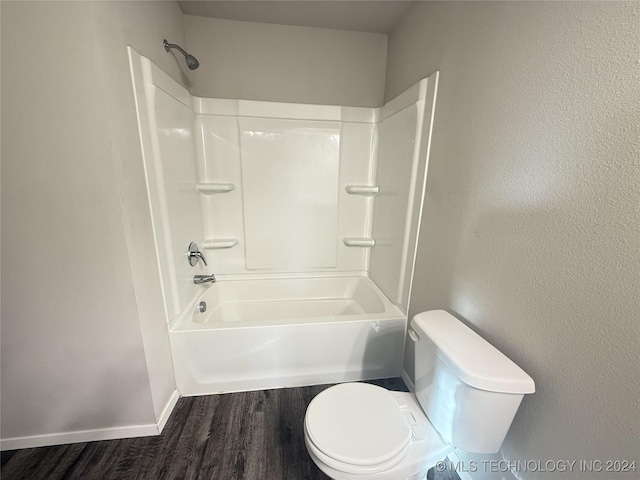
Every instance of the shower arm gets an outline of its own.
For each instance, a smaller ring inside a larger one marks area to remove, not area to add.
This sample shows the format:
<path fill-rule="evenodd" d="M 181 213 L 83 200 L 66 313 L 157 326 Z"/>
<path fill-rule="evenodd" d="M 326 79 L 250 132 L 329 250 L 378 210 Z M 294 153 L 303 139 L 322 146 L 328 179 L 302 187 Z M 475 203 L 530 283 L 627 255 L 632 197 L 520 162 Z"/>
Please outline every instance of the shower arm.
<path fill-rule="evenodd" d="M 169 52 L 170 48 L 175 48 L 179 50 L 185 57 L 189 54 L 182 48 L 179 45 L 175 44 L 170 44 L 165 38 L 163 41 L 163 45 L 166 52 Z"/>
<path fill-rule="evenodd" d="M 163 39 L 163 45 L 166 52 L 169 52 L 171 48 L 175 48 L 181 53 L 182 53 L 185 58 L 185 63 L 186 61 L 187 66 L 190 70 L 194 70 L 198 68 L 199 64 L 198 60 L 194 56 L 187 53 L 183 48 L 176 44 L 171 44 L 165 39 Z"/>

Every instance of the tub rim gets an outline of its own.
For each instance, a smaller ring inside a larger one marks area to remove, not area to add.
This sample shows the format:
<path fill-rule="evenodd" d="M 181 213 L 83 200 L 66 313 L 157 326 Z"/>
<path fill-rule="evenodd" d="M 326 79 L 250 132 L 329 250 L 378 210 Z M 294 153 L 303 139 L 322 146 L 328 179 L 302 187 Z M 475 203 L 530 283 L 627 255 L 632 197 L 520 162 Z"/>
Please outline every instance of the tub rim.
<path fill-rule="evenodd" d="M 209 322 L 194 322 L 193 317 L 198 303 L 210 288 L 215 288 L 214 284 L 202 285 L 186 308 L 172 319 L 168 326 L 171 333 L 190 332 L 204 330 L 220 330 L 246 328 L 263 328 L 332 323 L 367 321 L 371 322 L 402 318 L 406 319 L 407 315 L 401 308 L 393 304 L 366 274 L 352 272 L 351 274 L 339 274 L 311 275 L 307 274 L 258 276 L 260 275 L 242 276 L 231 275 L 227 276 L 220 276 L 220 282 L 237 282 L 261 280 L 292 280 L 344 278 L 355 278 L 366 283 L 379 297 L 385 310 L 379 313 L 372 313 L 307 317 L 301 318 L 292 318 L 280 320 L 220 322 L 215 323 Z"/>

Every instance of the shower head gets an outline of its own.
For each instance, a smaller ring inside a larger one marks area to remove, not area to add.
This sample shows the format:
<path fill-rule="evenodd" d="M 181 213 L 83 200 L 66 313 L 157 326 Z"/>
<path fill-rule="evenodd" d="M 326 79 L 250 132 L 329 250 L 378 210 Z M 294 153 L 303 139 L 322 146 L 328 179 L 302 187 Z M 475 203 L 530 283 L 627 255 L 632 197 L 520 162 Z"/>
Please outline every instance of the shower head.
<path fill-rule="evenodd" d="M 199 66 L 199 62 L 194 56 L 189 54 L 183 49 L 179 46 L 175 44 L 171 44 L 164 38 L 163 44 L 165 51 L 168 52 L 172 48 L 176 49 L 185 56 L 185 60 L 187 65 L 190 70 L 196 70 Z"/>
<path fill-rule="evenodd" d="M 185 60 L 187 65 L 190 70 L 194 70 L 198 68 L 199 67 L 199 63 L 197 59 L 193 56 L 189 54 L 185 55 Z"/>

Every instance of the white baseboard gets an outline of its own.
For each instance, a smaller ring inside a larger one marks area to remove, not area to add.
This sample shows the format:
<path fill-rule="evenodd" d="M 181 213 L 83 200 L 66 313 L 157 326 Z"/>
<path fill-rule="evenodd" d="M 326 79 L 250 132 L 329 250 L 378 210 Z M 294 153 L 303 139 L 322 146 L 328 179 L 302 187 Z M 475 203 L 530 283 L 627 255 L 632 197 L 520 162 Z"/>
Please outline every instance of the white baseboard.
<path fill-rule="evenodd" d="M 403 369 L 401 376 L 401 377 L 405 384 L 411 392 L 415 392 L 415 386 L 414 384 L 405 370 Z"/>
<path fill-rule="evenodd" d="M 157 423 L 100 429 L 86 430 L 20 437 L 4 439 L 0 439 L 0 451 L 39 447 L 64 444 L 117 439 L 138 437 L 151 436 L 160 434 L 166 423 L 176 403 L 180 396 L 176 389 L 169 399 L 158 420 Z"/>
<path fill-rule="evenodd" d="M 160 434 L 157 423 L 141 425 L 69 432 L 41 435 L 9 438 L 0 440 L 0 451 L 11 450 L 64 444 L 75 443 L 81 443 L 93 441 L 138 437 L 149 436 Z"/>
<path fill-rule="evenodd" d="M 172 394 L 167 402 L 158 419 L 157 422 L 158 433 L 161 433 L 165 426 L 176 404 L 180 397 L 180 392 L 176 389 Z"/>

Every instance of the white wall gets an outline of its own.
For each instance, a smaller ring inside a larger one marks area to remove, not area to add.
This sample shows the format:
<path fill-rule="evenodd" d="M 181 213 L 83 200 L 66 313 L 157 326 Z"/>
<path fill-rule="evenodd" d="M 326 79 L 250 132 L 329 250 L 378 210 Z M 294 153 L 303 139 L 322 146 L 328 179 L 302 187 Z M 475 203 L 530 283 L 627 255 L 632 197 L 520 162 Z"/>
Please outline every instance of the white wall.
<path fill-rule="evenodd" d="M 371 250 L 370 277 L 391 301 L 407 313 L 411 291 L 423 199 L 428 167 L 434 108 L 437 94 L 438 72 L 426 77 L 385 104 L 381 111 L 381 120 L 378 126 L 378 154 L 376 160 L 375 182 L 380 191 L 375 197 L 372 222 L 372 236 L 376 244 Z"/>
<path fill-rule="evenodd" d="M 195 115 L 192 108 L 192 98 L 187 90 L 171 78 L 148 59 L 140 55 L 133 48 L 128 48 L 134 80 L 136 106 L 141 140 L 155 243 L 165 305 L 165 321 L 169 322 L 189 305 L 201 288 L 193 283 L 194 274 L 204 274 L 214 267 L 205 265 L 206 259 L 192 266 L 186 255 L 188 247 L 193 242 L 203 247 L 203 235 L 201 197 L 197 189 L 197 176 L 196 141 L 194 137 Z"/>
<path fill-rule="evenodd" d="M 319 106 L 263 102 L 196 99 L 203 114 L 197 117 L 200 128 L 200 173 L 203 183 L 232 184 L 233 191 L 203 196 L 203 205 L 206 255 L 215 274 L 266 274 L 300 272 L 365 272 L 368 268 L 368 248 L 346 246 L 343 239 L 370 237 L 372 206 L 372 197 L 346 193 L 345 185 L 371 185 L 376 153 L 376 109 Z M 230 248 L 211 248 L 212 243 L 230 240 L 236 243 Z"/>
<path fill-rule="evenodd" d="M 604 2 L 430 2 L 414 5 L 389 38 L 386 91 L 387 100 L 430 72 L 441 70 L 429 173 L 411 312 L 443 307 L 459 315 L 527 371 L 537 383 L 537 392 L 525 399 L 502 449 L 507 459 L 639 460 L 640 385 L 638 379 L 640 240 L 640 5 Z M 518 473 L 523 478 L 558 478 L 558 473 Z M 600 472 L 593 478 L 636 478 Z M 412 373 L 409 350 L 405 367 Z"/>
<path fill-rule="evenodd" d="M 244 22 L 185 15 L 187 50 L 200 60 L 200 67 L 193 73 L 192 94 L 205 97 L 370 107 L 380 106 L 383 102 L 387 36 L 380 34 Z"/>
<path fill-rule="evenodd" d="M 166 328 L 158 269 L 146 188 L 128 55 L 126 47 L 131 46 L 151 61 L 175 80 L 188 87 L 189 83 L 188 70 L 181 55 L 165 52 L 162 42 L 163 37 L 180 44 L 185 43 L 181 11 L 175 2 L 128 1 L 124 2 L 94 2 L 96 35 L 113 152 L 114 163 L 120 189 L 120 199 L 129 254 L 129 261 L 134 286 L 155 415 L 163 421 L 168 397 L 175 389 L 168 336 Z"/>
<path fill-rule="evenodd" d="M 182 14 L 174 2 L 2 2 L 2 385 L 2 430 L 3 448 L 147 433 L 152 433 L 174 390 L 169 350 L 151 236 L 126 47 L 130 43 L 179 80 L 184 79 L 177 63 L 161 47 L 163 35 L 182 42 Z M 18 443 L 5 441 L 29 436 Z"/>

